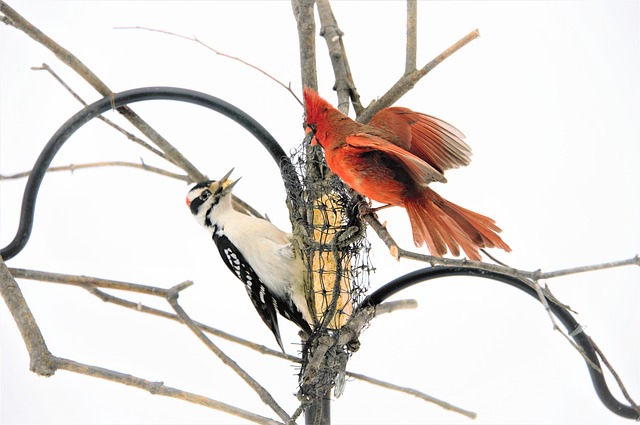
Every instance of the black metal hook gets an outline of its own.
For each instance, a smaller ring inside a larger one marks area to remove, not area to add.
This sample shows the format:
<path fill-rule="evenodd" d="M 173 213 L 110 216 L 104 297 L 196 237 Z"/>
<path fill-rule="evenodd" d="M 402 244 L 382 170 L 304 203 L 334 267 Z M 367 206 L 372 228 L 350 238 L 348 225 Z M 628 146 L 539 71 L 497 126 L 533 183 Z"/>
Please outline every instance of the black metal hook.
<path fill-rule="evenodd" d="M 359 308 L 363 308 L 378 305 L 391 296 L 415 284 L 442 277 L 465 276 L 479 277 L 499 281 L 521 290 L 539 300 L 537 291 L 521 279 L 500 273 L 471 268 L 436 266 L 414 271 L 391 281 L 372 293 L 364 300 Z M 585 354 L 595 365 L 600 366 L 596 351 L 589 337 L 581 328 L 570 312 L 565 308 L 548 300 L 551 311 L 563 324 L 575 342 L 583 349 Z M 616 399 L 609 390 L 603 374 L 586 363 L 597 395 L 605 406 L 615 414 L 625 418 L 640 420 L 640 412 L 632 406 L 625 405 Z"/>
<path fill-rule="evenodd" d="M 224 115 L 238 123 L 258 139 L 276 162 L 280 168 L 282 175 L 289 177 L 284 180 L 289 196 L 295 196 L 301 192 L 299 182 L 292 180 L 290 176 L 295 175 L 294 166 L 282 148 L 271 134 L 253 118 L 238 108 L 216 97 L 200 92 L 183 88 L 167 87 L 148 87 L 129 90 L 106 97 L 85 107 L 65 122 L 51 138 L 38 157 L 29 176 L 24 192 L 18 229 L 14 238 L 9 244 L 0 251 L 0 255 L 5 260 L 15 257 L 26 245 L 32 232 L 36 200 L 39 188 L 46 172 L 57 152 L 75 131 L 92 119 L 109 110 L 132 103 L 151 100 L 170 100 L 191 103 L 211 109 Z"/>

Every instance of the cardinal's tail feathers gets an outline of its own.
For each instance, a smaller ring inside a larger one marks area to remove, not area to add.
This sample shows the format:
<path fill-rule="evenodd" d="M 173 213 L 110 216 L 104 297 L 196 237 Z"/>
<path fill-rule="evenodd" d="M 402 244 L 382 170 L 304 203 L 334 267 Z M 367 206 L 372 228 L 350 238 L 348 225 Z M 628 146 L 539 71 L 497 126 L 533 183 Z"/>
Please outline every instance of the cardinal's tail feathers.
<path fill-rule="evenodd" d="M 481 261 L 479 249 L 496 247 L 511 252 L 510 247 L 496 234 L 502 230 L 497 227 L 494 220 L 490 218 L 466 209 L 446 200 L 429 188 L 425 188 L 418 196 L 405 198 L 405 206 L 412 226 L 414 242 L 419 248 L 425 241 L 431 254 L 438 256 L 444 256 L 449 250 L 453 256 L 459 256 L 461 247 L 470 260 Z"/>

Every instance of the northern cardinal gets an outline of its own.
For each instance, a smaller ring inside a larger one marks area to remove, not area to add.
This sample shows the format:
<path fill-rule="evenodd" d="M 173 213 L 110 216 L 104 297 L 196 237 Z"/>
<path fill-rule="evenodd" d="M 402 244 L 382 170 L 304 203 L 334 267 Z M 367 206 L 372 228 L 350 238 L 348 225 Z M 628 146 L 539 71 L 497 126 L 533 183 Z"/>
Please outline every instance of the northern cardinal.
<path fill-rule="evenodd" d="M 509 252 L 510 248 L 496 233 L 501 231 L 493 219 L 466 209 L 444 199 L 427 185 L 432 182 L 446 182 L 443 171 L 469 164 L 471 152 L 467 144 L 463 142 L 464 135 L 451 125 L 437 118 L 400 107 L 386 108 L 375 114 L 369 125 L 358 123 L 336 109 L 311 88 L 304 87 L 307 130 L 313 132 L 312 144 L 318 143 L 323 147 L 327 166 L 347 184 L 358 193 L 381 203 L 405 208 L 411 221 L 414 243 L 418 248 L 425 243 L 432 255 L 443 256 L 449 250 L 453 256 L 460 256 L 460 246 L 471 260 L 481 261 L 479 249 L 497 247 Z"/>

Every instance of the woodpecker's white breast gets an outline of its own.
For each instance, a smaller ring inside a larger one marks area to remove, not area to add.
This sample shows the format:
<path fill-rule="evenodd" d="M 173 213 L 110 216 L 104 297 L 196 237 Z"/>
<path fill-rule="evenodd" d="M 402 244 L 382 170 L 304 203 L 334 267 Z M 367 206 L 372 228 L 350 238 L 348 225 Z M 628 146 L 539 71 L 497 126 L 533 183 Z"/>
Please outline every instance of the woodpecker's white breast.
<path fill-rule="evenodd" d="M 313 323 L 304 295 L 304 280 L 306 272 L 306 268 L 300 256 L 295 255 L 291 241 L 291 235 L 282 231 L 268 221 L 243 214 L 234 210 L 230 203 L 230 197 L 226 197 L 210 214 L 209 218 L 215 227 L 213 231 L 217 232 L 219 236 L 225 236 L 240 252 L 272 294 L 281 299 L 291 299 L 308 323 Z"/>

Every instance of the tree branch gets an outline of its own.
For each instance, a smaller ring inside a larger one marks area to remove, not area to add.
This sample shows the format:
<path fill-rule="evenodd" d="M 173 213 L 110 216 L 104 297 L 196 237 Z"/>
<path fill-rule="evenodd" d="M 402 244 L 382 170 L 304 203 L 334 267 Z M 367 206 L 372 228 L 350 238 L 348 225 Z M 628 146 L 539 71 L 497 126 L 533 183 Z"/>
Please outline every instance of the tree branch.
<path fill-rule="evenodd" d="M 342 37 L 345 34 L 340 30 L 328 0 L 317 0 L 317 7 L 321 25 L 320 35 L 324 37 L 327 45 L 335 77 L 334 90 L 336 90 L 338 99 L 338 104 L 337 108 L 343 113 L 348 114 L 350 98 L 354 100 L 354 107 L 357 115 L 362 109 L 359 103 L 359 96 L 356 89 L 348 62 L 347 56 Z"/>
<path fill-rule="evenodd" d="M 54 53 L 59 60 L 71 68 L 103 96 L 110 96 L 114 94 L 105 83 L 101 80 L 73 54 L 61 46 L 25 19 L 8 5 L 4 1 L 0 1 L 0 13 L 4 14 L 3 22 L 23 32 Z M 127 106 L 122 106 L 116 109 L 164 152 L 168 160 L 186 172 L 195 181 L 205 181 L 205 176 L 172 145 L 132 110 Z"/>
<path fill-rule="evenodd" d="M 315 0 L 291 0 L 294 17 L 297 25 L 299 44 L 301 79 L 302 85 L 317 90 L 318 85 L 317 80 L 316 57 L 315 34 L 315 25 L 314 6 Z"/>
<path fill-rule="evenodd" d="M 261 73 L 282 87 L 291 94 L 300 105 L 303 106 L 302 102 L 296 95 L 291 88 L 291 84 L 285 84 L 261 68 L 238 57 L 224 53 L 203 42 L 195 36 L 191 37 L 179 34 L 164 30 L 138 26 L 132 27 L 116 27 L 117 30 L 142 30 L 159 33 L 172 36 L 194 42 L 216 54 L 217 55 L 236 61 Z"/>
<path fill-rule="evenodd" d="M 161 151 L 148 144 L 148 143 L 121 127 L 102 115 L 96 117 L 121 133 L 130 140 L 155 154 L 163 159 L 168 160 L 165 154 Z M 43 63 L 40 67 L 32 67 L 31 69 L 35 71 L 46 71 L 57 81 L 80 103 L 84 106 L 89 105 L 47 64 Z"/>
<path fill-rule="evenodd" d="M 598 355 L 607 368 L 613 376 L 617 384 L 626 400 L 630 403 L 631 407 L 638 413 L 638 417 L 640 418 L 640 407 L 631 397 L 622 381 L 620 377 L 611 364 L 600 349 L 593 339 L 589 336 L 589 340 Z"/>
<path fill-rule="evenodd" d="M 213 353 L 227 366 L 233 370 L 240 378 L 244 380 L 247 385 L 255 391 L 263 402 L 268 406 L 287 424 L 290 420 L 290 416 L 278 404 L 268 391 L 239 366 L 235 361 L 228 356 L 213 343 L 192 320 L 178 303 L 178 291 L 170 291 L 167 300 L 178 316 L 181 320 L 209 349 Z"/>
<path fill-rule="evenodd" d="M 80 164 L 71 164 L 64 166 L 56 166 L 47 168 L 47 173 L 65 171 L 69 171 L 73 172 L 77 170 L 93 168 L 112 167 L 125 167 L 139 169 L 161 175 L 167 177 L 183 181 L 187 183 L 192 183 L 192 180 L 189 176 L 175 173 L 142 163 L 134 163 L 126 161 L 106 161 L 102 162 L 96 162 Z M 28 177 L 31 173 L 31 171 L 27 171 L 9 175 L 0 175 L 0 180 L 8 180 Z"/>
<path fill-rule="evenodd" d="M 417 0 L 407 0 L 407 39 L 406 44 L 405 67 L 405 76 L 416 70 L 417 64 Z"/>
<path fill-rule="evenodd" d="M 472 419 L 476 419 L 477 415 L 476 413 L 468 410 L 466 410 L 439 399 L 412 388 L 405 387 L 382 381 L 363 375 L 351 372 L 346 373 L 354 378 L 377 386 L 411 395 L 430 403 L 436 404 L 444 409 L 458 413 Z"/>
<path fill-rule="evenodd" d="M 420 69 L 404 75 L 382 96 L 375 102 L 371 104 L 358 116 L 357 121 L 363 123 L 368 123 L 375 114 L 381 110 L 392 105 L 410 90 L 414 87 L 417 82 L 443 61 L 480 35 L 477 29 L 468 34 L 457 42 L 444 51 Z"/>
<path fill-rule="evenodd" d="M 221 411 L 261 424 L 276 424 L 277 422 L 236 407 L 202 396 L 166 386 L 160 382 L 152 382 L 130 375 L 94 366 L 85 365 L 74 361 L 60 358 L 53 356 L 48 349 L 38 326 L 14 278 L 0 257 L 0 293 L 5 301 L 21 333 L 30 356 L 30 369 L 38 375 L 51 376 L 59 369 L 100 378 L 146 390 L 153 394 L 161 395 L 180 399 Z M 189 285 L 181 284 L 168 290 L 141 285 L 130 284 L 102 279 L 86 278 L 94 283 L 120 290 L 128 290 L 130 285 L 138 292 L 158 295 L 166 291 L 176 292 L 183 289 Z M 40 272 L 32 272 L 20 269 L 13 269 L 18 274 L 24 275 L 29 279 L 36 279 L 36 276 L 43 277 Z M 74 276 L 65 275 L 65 279 L 74 278 Z M 86 279 L 81 277 L 75 277 L 81 279 Z M 76 283 L 75 279 L 70 279 Z"/>
<path fill-rule="evenodd" d="M 176 314 L 153 308 L 106 293 L 98 289 L 98 285 L 104 282 L 113 282 L 105 279 L 66 275 L 46 272 L 9 268 L 10 272 L 19 278 L 73 285 L 82 287 L 90 293 L 105 302 L 112 303 L 139 312 L 153 315 L 182 323 L 182 319 Z M 457 407 L 413 388 L 404 387 L 359 373 L 346 371 L 346 375 L 351 377 L 374 385 L 415 396 L 429 402 L 470 417 L 475 417 L 475 413 Z M 302 363 L 300 358 L 267 347 L 236 336 L 197 321 L 192 322 L 204 332 L 251 349 L 259 353 L 277 357 L 291 362 Z M 384 303 L 376 307 L 374 313 L 375 317 L 400 310 L 417 308 L 416 300 L 398 300 Z M 107 285 L 124 291 L 123 286 L 131 285 L 129 292 L 135 292 L 138 287 L 147 289 L 148 285 L 141 285 L 119 282 L 115 285 Z M 144 289 L 144 293 L 159 294 L 165 290 L 151 291 Z M 82 279 L 86 285 L 78 284 L 78 279 Z M 72 283 L 66 282 L 68 277 Z"/>
<path fill-rule="evenodd" d="M 10 272 L 17 278 L 63 284 L 77 286 L 85 288 L 88 286 L 112 289 L 138 293 L 166 298 L 172 295 L 176 287 L 167 289 L 151 286 L 100 278 L 45 272 L 40 271 L 16 268 L 9 268 Z M 185 289 L 193 284 L 190 280 L 182 284 L 181 289 Z"/>
<path fill-rule="evenodd" d="M 3 298 L 16 323 L 24 341 L 30 357 L 30 370 L 41 376 L 50 376 L 54 374 L 56 370 L 56 365 L 52 360 L 52 356 L 46 345 L 44 338 L 26 301 L 17 283 L 6 266 L 1 256 L 0 258 L 0 294 Z"/>
<path fill-rule="evenodd" d="M 93 377 L 99 378 L 145 390 L 152 394 L 175 398 L 221 411 L 250 421 L 255 423 L 268 425 L 283 424 L 272 419 L 264 417 L 234 406 L 206 397 L 164 385 L 164 382 L 151 381 L 131 375 L 122 373 L 99 367 L 84 364 L 62 358 L 54 357 L 54 362 L 58 369 L 64 370 Z"/>

